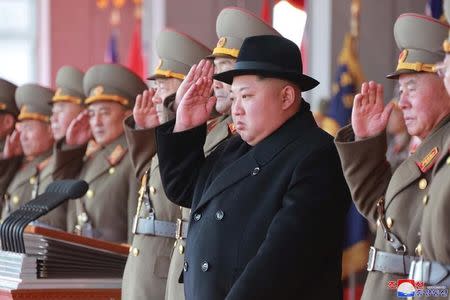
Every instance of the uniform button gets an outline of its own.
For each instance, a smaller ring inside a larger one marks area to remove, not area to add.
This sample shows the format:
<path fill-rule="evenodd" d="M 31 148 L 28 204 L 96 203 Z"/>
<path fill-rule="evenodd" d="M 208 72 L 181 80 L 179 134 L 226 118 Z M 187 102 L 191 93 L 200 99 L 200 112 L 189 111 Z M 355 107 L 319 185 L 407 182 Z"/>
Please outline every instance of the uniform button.
<path fill-rule="evenodd" d="M 209 268 L 209 266 L 208 262 L 204 262 L 201 264 L 201 268 L 203 272 L 207 272 Z"/>
<path fill-rule="evenodd" d="M 446 160 L 446 164 L 449 165 L 450 165 L 450 156 L 448 156 Z"/>
<path fill-rule="evenodd" d="M 184 247 L 181 243 L 178 247 L 178 251 L 180 255 L 184 254 Z"/>
<path fill-rule="evenodd" d="M 16 195 L 15 194 L 12 198 L 13 205 L 14 204 L 16 205 L 19 204 L 19 200 L 20 200 L 18 196 Z"/>
<path fill-rule="evenodd" d="M 136 257 L 138 256 L 140 252 L 138 248 L 133 248 L 132 252 L 133 256 L 137 256 Z"/>
<path fill-rule="evenodd" d="M 194 219 L 195 221 L 199 221 L 201 218 L 201 213 L 195 213 L 194 215 Z"/>
<path fill-rule="evenodd" d="M 252 172 L 252 176 L 254 176 L 258 174 L 260 170 L 260 168 L 259 167 L 255 167 L 253 171 Z"/>
<path fill-rule="evenodd" d="M 31 185 L 37 184 L 36 183 L 37 179 L 35 178 L 37 177 L 34 176 L 30 177 L 29 182 Z"/>
<path fill-rule="evenodd" d="M 153 186 L 150 187 L 150 192 L 153 194 L 157 193 L 156 192 L 156 188 Z"/>
<path fill-rule="evenodd" d="M 222 220 L 224 216 L 224 212 L 222 210 L 218 210 L 215 215 L 216 219 L 220 221 L 221 220 Z"/>
<path fill-rule="evenodd" d="M 93 198 L 94 194 L 94 191 L 90 189 L 89 189 L 86 194 L 87 198 L 91 198 L 89 199 Z"/>
<path fill-rule="evenodd" d="M 110 175 L 114 174 L 115 173 L 115 169 L 116 168 L 112 167 L 111 168 L 110 167 L 108 171 Z"/>
<path fill-rule="evenodd" d="M 188 270 L 188 263 L 186 262 L 184 262 L 183 269 L 184 272 L 187 272 Z"/>
<path fill-rule="evenodd" d="M 427 180 L 424 178 L 422 178 L 419 182 L 419 189 L 424 190 L 427 186 Z"/>
<path fill-rule="evenodd" d="M 422 256 L 423 252 L 422 245 L 420 242 L 415 249 L 415 251 L 416 255 L 421 256 Z"/>
<path fill-rule="evenodd" d="M 84 224 L 88 221 L 88 217 L 86 213 L 84 212 L 82 212 L 82 213 L 78 215 L 77 220 L 78 218 L 78 224 Z"/>
<path fill-rule="evenodd" d="M 387 226 L 389 229 L 392 228 L 394 221 L 392 218 L 388 217 L 386 221 Z"/>
<path fill-rule="evenodd" d="M 427 205 L 429 198 L 429 196 L 427 195 L 425 195 L 422 200 L 424 205 Z"/>

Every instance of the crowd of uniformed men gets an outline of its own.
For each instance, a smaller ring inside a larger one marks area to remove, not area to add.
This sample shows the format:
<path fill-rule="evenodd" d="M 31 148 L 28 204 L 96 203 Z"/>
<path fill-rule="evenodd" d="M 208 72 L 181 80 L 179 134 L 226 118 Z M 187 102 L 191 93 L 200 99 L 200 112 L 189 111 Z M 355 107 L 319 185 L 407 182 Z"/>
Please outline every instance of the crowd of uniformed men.
<path fill-rule="evenodd" d="M 116 64 L 94 65 L 84 73 L 70 66 L 60 68 L 56 77 L 56 91 L 36 84 L 25 84 L 18 87 L 4 79 L 0 79 L 0 188 L 2 221 L 13 211 L 42 192 L 52 180 L 71 178 L 84 179 L 90 188 L 82 198 L 70 201 L 40 218 L 36 223 L 99 239 L 131 244 L 123 278 L 122 299 L 318 299 L 317 291 L 326 291 L 327 299 L 341 299 L 341 260 L 345 218 L 351 199 L 363 215 L 377 226 L 375 242 L 369 253 L 368 275 L 362 299 L 396 299 L 396 292 L 388 288 L 389 281 L 411 277 L 430 285 L 450 285 L 450 192 L 450 60 L 445 53 L 450 53 L 449 25 L 418 14 L 402 14 L 394 25 L 394 36 L 401 53 L 394 73 L 387 76 L 400 82 L 399 106 L 402 110 L 408 133 L 421 139 L 421 145 L 392 173 L 386 158 L 386 126 L 393 104 L 384 105 L 382 86 L 374 82 L 364 83 L 355 97 L 351 123 L 339 131 L 335 140 L 317 126 L 301 93 L 318 85 L 316 80 L 303 74 L 299 48 L 261 20 L 243 9 L 225 8 L 218 16 L 216 26 L 218 42 L 212 51 L 188 35 L 168 29 L 162 31 L 155 44 L 160 63 L 149 78 L 152 88 L 127 68 Z M 448 0 L 445 12 L 450 13 Z"/>

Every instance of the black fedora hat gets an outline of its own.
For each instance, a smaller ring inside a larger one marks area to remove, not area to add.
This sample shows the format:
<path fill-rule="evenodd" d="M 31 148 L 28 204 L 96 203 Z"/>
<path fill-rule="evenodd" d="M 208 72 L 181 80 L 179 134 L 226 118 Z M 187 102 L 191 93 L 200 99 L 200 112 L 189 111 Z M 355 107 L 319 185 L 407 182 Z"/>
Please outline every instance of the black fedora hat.
<path fill-rule="evenodd" d="M 319 82 L 303 73 L 301 54 L 297 45 L 291 41 L 281 36 L 266 35 L 247 37 L 244 41 L 237 59 L 234 69 L 214 75 L 214 79 L 230 84 L 235 76 L 244 75 L 261 75 L 266 77 L 270 77 L 284 79 L 292 82 L 298 85 L 302 91 L 307 91 L 317 86 Z"/>

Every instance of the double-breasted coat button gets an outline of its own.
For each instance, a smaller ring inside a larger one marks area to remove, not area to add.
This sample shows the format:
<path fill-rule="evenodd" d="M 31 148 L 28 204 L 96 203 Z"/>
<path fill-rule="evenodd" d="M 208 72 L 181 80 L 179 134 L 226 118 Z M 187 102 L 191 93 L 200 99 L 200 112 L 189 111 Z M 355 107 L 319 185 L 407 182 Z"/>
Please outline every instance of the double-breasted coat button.
<path fill-rule="evenodd" d="M 183 269 L 184 272 L 187 272 L 188 270 L 188 263 L 186 262 L 184 262 Z"/>
<path fill-rule="evenodd" d="M 215 215 L 216 219 L 220 221 L 221 220 L 222 220 L 224 216 L 224 212 L 222 210 L 218 210 Z"/>
<path fill-rule="evenodd" d="M 114 174 L 115 173 L 115 169 L 116 168 L 112 167 L 108 169 L 110 170 L 108 171 L 110 175 Z"/>
<path fill-rule="evenodd" d="M 19 197 L 16 195 L 15 194 L 12 198 L 12 201 L 14 205 L 17 205 L 19 202 Z"/>
<path fill-rule="evenodd" d="M 209 268 L 209 263 L 205 261 L 206 262 L 204 262 L 201 264 L 201 268 L 203 272 L 207 272 Z"/>
<path fill-rule="evenodd" d="M 449 165 L 450 165 L 450 156 L 448 156 L 446 160 L 446 164 Z"/>
<path fill-rule="evenodd" d="M 201 213 L 195 213 L 194 215 L 194 219 L 195 221 L 199 221 L 201 218 Z"/>
<path fill-rule="evenodd" d="M 427 183 L 428 184 L 426 179 L 424 178 L 422 178 L 419 182 L 419 189 L 423 190 L 427 187 Z"/>
<path fill-rule="evenodd" d="M 150 186 L 150 190 L 151 194 L 155 194 L 156 192 L 156 188 L 154 186 Z"/>
<path fill-rule="evenodd" d="M 394 221 L 392 218 L 388 217 L 386 221 L 387 226 L 389 229 L 392 228 Z"/>
<path fill-rule="evenodd" d="M 252 176 L 254 176 L 258 174 L 260 170 L 260 168 L 259 167 L 255 167 L 252 172 Z"/>
<path fill-rule="evenodd" d="M 138 248 L 133 248 L 132 252 L 133 256 L 138 256 L 140 252 Z"/>
<path fill-rule="evenodd" d="M 422 200 L 424 205 L 427 205 L 429 198 L 429 196 L 427 195 L 425 195 Z"/>

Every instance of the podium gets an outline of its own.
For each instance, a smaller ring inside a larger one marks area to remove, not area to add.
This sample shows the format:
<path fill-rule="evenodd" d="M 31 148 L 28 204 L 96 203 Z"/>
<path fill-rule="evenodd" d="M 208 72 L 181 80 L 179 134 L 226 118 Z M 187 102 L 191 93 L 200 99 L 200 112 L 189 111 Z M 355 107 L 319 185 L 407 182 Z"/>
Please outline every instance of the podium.
<path fill-rule="evenodd" d="M 31 299 L 35 300 L 42 299 L 65 299 L 69 300 L 82 299 L 116 300 L 121 298 L 121 281 L 129 249 L 129 246 L 113 243 L 80 236 L 57 230 L 29 225 L 25 230 L 23 237 L 25 248 L 25 253 L 17 253 L 6 251 L 0 251 L 0 300 L 7 299 Z"/>

